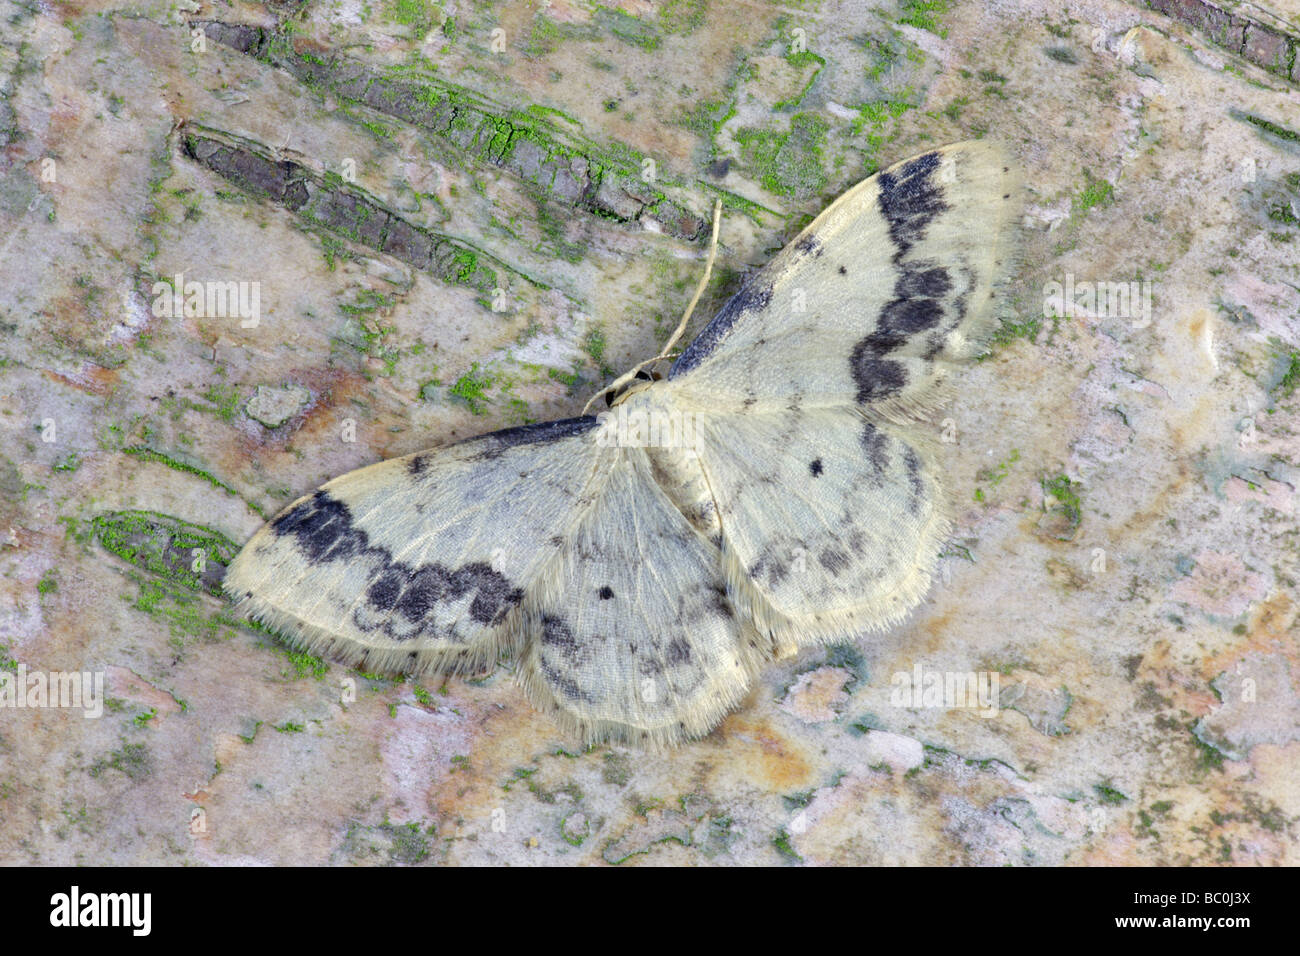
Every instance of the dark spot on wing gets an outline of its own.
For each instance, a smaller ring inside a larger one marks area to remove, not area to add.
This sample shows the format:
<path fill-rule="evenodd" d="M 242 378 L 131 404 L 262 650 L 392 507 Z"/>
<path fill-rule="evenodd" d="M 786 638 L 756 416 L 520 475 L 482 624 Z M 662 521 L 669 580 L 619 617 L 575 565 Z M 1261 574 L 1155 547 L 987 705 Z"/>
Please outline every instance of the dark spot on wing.
<path fill-rule="evenodd" d="M 891 462 L 887 447 L 888 437 L 870 422 L 865 422 L 860 439 L 866 458 L 879 478 Z"/>
<path fill-rule="evenodd" d="M 313 564 L 340 561 L 367 564 L 373 568 L 365 594 L 365 607 L 359 607 L 352 617 L 357 627 L 367 632 L 382 628 L 388 636 L 403 641 L 424 633 L 433 623 L 426 620 L 439 603 L 456 601 L 472 593 L 469 614 L 475 622 L 485 625 L 499 625 L 511 609 L 522 601 L 523 591 L 485 562 L 471 563 L 454 570 L 435 563 L 417 566 L 394 560 L 389 549 L 371 544 L 367 533 L 354 525 L 349 507 L 320 490 L 308 500 L 277 517 L 270 525 L 276 536 L 293 536 L 296 545 Z M 393 627 L 396 615 L 417 627 Z M 442 633 L 438 637 L 453 638 L 452 634 Z"/>
<path fill-rule="evenodd" d="M 607 585 L 601 587 L 598 592 L 599 598 L 602 600 L 608 600 L 614 598 L 614 591 Z"/>
<path fill-rule="evenodd" d="M 885 305 L 880 314 L 875 329 L 856 345 L 852 358 L 855 378 L 859 386 L 859 402 L 888 393 L 888 388 L 874 383 L 863 396 L 863 383 L 855 371 L 871 361 L 868 356 L 880 357 L 905 345 L 912 337 L 941 327 L 947 313 L 940 299 L 952 289 L 952 277 L 948 270 L 928 262 L 904 263 L 894 289 L 895 298 Z M 936 344 L 931 342 L 930 355 L 942 348 L 943 336 L 938 335 Z"/>
<path fill-rule="evenodd" d="M 903 262 L 908 249 L 923 239 L 927 228 L 936 217 L 949 208 L 943 197 L 943 189 L 931 176 L 940 163 L 939 153 L 932 152 L 906 163 L 897 170 L 880 174 L 879 208 L 886 219 L 896 248 L 892 262 L 901 269 L 894 288 L 894 298 L 882 309 L 874 329 L 855 346 L 850 356 L 850 371 L 857 388 L 857 402 L 864 403 L 891 396 L 907 384 L 907 373 L 902 365 L 882 357 L 906 344 L 911 337 L 941 327 L 946 313 L 941 300 L 952 290 L 952 277 L 948 270 L 931 261 Z"/>
<path fill-rule="evenodd" d="M 837 268 L 840 275 L 847 275 L 847 270 L 845 266 L 842 265 Z"/>
<path fill-rule="evenodd" d="M 937 299 L 947 294 L 952 289 L 952 279 L 948 270 L 943 267 L 924 262 L 908 262 L 905 266 L 901 275 L 895 285 L 894 294 L 899 298 L 913 298 L 920 297 Z"/>
<path fill-rule="evenodd" d="M 733 617 L 733 610 L 730 602 L 727 597 L 725 587 L 718 585 L 713 585 L 710 590 L 709 609 L 719 616 L 729 618 Z"/>
<path fill-rule="evenodd" d="M 911 497 L 909 501 L 909 511 L 915 514 L 919 507 L 924 492 L 924 488 L 920 470 L 920 462 L 916 453 L 910 446 L 905 446 L 904 461 L 911 490 Z"/>
<path fill-rule="evenodd" d="M 895 393 L 908 383 L 905 368 L 898 362 L 877 358 L 868 341 L 864 339 L 855 347 L 851 356 L 851 374 L 857 387 L 856 400 L 861 403 L 883 399 Z"/>
<path fill-rule="evenodd" d="M 812 461 L 809 466 L 810 473 L 815 477 L 820 476 L 823 472 L 823 467 L 821 459 L 817 458 Z"/>
<path fill-rule="evenodd" d="M 561 694 L 571 700 L 583 700 L 591 703 L 592 698 L 580 688 L 576 682 L 563 674 L 551 665 L 543 658 L 540 662 L 540 668 L 547 681 Z"/>
<path fill-rule="evenodd" d="M 449 576 L 443 567 L 429 566 L 420 569 L 413 574 L 398 598 L 393 601 L 394 609 L 413 623 L 418 621 L 431 611 L 447 592 L 449 587 Z"/>
<path fill-rule="evenodd" d="M 881 317 L 880 330 L 895 335 L 907 337 L 934 327 L 940 322 L 943 316 L 943 308 L 939 302 L 928 298 L 906 298 L 892 300 L 882 311 Z"/>
<path fill-rule="evenodd" d="M 567 676 L 549 659 L 552 651 L 571 664 L 581 663 L 583 649 L 565 620 L 554 614 L 544 614 L 541 619 L 541 636 L 542 652 L 539 656 L 540 669 L 547 680 L 560 693 L 569 699 L 591 701 L 592 697 L 581 689 L 574 679 Z"/>
<path fill-rule="evenodd" d="M 480 461 L 488 460 L 498 457 L 506 450 L 523 445 L 552 442 L 582 434 L 598 426 L 597 417 L 591 415 L 532 424 L 496 431 L 457 443 L 480 441 L 484 447 L 473 459 Z"/>
<path fill-rule="evenodd" d="M 768 587 L 773 588 L 778 587 L 788 578 L 790 571 L 789 565 L 785 562 L 768 555 L 757 562 L 749 569 L 749 576 L 756 581 L 762 581 L 765 577 Z"/>
<path fill-rule="evenodd" d="M 772 285 L 761 275 L 755 277 L 729 300 L 674 363 L 667 377 L 672 379 L 694 368 L 710 355 L 725 339 L 737 321 L 745 314 L 761 312 L 768 307 L 772 297 Z"/>
<path fill-rule="evenodd" d="M 688 643 L 682 637 L 676 637 L 668 646 L 666 652 L 666 660 L 671 665 L 678 665 L 691 662 L 691 651 Z"/>
<path fill-rule="evenodd" d="M 283 513 L 273 520 L 271 527 L 277 536 L 293 536 L 299 549 L 304 552 L 313 563 L 334 560 L 346 560 L 367 549 L 367 536 L 353 526 L 350 512 L 346 505 L 322 491 L 317 491 L 310 499 Z"/>
<path fill-rule="evenodd" d="M 510 610 L 522 601 L 523 591 L 485 563 L 473 563 L 451 571 L 436 563 L 418 567 L 391 561 L 372 581 L 366 595 L 367 604 L 375 611 L 389 611 L 400 615 L 413 624 L 419 624 L 442 602 L 455 602 L 470 594 L 469 616 L 475 622 L 487 626 L 499 625 Z M 395 634 L 389 624 L 385 624 L 386 633 L 398 639 L 408 639 L 421 631 Z M 364 615 L 356 618 L 358 626 L 367 631 L 375 626 L 361 623 L 373 619 Z"/>
<path fill-rule="evenodd" d="M 864 402 L 875 400 L 893 393 L 906 384 L 906 372 L 901 365 L 884 360 L 883 356 L 904 346 L 914 337 L 938 329 L 927 353 L 928 358 L 943 347 L 944 335 L 949 329 L 942 328 L 947 312 L 941 300 L 952 288 L 952 276 L 948 270 L 929 261 L 903 263 L 894 288 L 894 298 L 883 307 L 873 330 L 858 343 L 851 354 L 851 373 L 858 388 L 857 401 Z"/>
<path fill-rule="evenodd" d="M 430 455 L 423 453 L 412 456 L 408 461 L 408 473 L 412 476 L 417 477 L 421 475 L 427 466 Z"/>
<path fill-rule="evenodd" d="M 575 659 L 579 649 L 578 644 L 569 626 L 565 620 L 555 615 L 545 614 L 541 619 L 542 629 L 541 641 L 543 645 L 556 648 L 565 656 L 571 659 Z"/>
<path fill-rule="evenodd" d="M 367 591 L 367 601 L 374 606 L 382 608 L 393 608 L 402 593 L 403 581 L 401 573 L 395 569 L 387 569 L 373 580 Z"/>
<path fill-rule="evenodd" d="M 510 609 L 522 601 L 523 593 L 521 589 L 515 588 L 509 580 L 486 563 L 476 562 L 458 569 L 452 576 L 451 589 L 462 594 L 472 591 L 476 594 L 470 606 L 470 616 L 474 621 L 487 625 L 499 624 Z"/>
<path fill-rule="evenodd" d="M 802 254 L 818 257 L 823 253 L 823 245 L 820 240 L 814 235 L 810 234 L 799 239 L 795 245 L 795 249 Z"/>
<path fill-rule="evenodd" d="M 894 258 L 895 263 L 916 243 L 922 240 L 929 225 L 938 215 L 949 208 L 943 197 L 943 187 L 933 180 L 932 174 L 940 166 L 940 156 L 935 151 L 916 158 L 895 170 L 880 173 L 878 204 L 889 226 L 890 235 L 897 248 Z"/>
<path fill-rule="evenodd" d="M 819 562 L 834 576 L 838 576 L 841 572 L 849 567 L 849 557 L 842 551 L 835 548 L 825 548 L 819 556 Z"/>

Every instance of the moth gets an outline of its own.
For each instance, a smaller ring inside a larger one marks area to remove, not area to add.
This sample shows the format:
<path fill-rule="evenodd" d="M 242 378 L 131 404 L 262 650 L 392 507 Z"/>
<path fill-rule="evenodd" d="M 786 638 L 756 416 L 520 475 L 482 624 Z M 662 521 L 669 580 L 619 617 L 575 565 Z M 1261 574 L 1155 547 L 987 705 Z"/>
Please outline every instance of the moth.
<path fill-rule="evenodd" d="M 512 658 L 526 695 L 573 736 L 663 746 L 702 736 L 742 702 L 763 663 L 816 644 L 859 637 L 898 624 L 925 596 L 950 521 L 924 418 L 948 398 L 956 365 L 979 354 L 998 320 L 1002 290 L 1015 264 L 1022 187 L 1000 149 L 983 141 L 945 146 L 894 165 L 847 191 L 745 283 L 661 376 L 623 377 L 608 411 L 502 430 L 352 471 L 289 505 L 251 539 L 229 567 L 223 585 L 238 607 L 299 647 L 375 673 L 478 674 Z"/>

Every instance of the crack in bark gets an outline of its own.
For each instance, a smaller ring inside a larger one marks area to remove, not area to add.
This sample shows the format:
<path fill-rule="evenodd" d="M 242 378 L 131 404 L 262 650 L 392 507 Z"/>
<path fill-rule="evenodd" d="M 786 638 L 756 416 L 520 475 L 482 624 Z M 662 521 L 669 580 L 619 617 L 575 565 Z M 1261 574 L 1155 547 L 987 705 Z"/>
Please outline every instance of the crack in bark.
<path fill-rule="evenodd" d="M 1300 37 L 1289 30 L 1264 24 L 1242 13 L 1242 7 L 1230 12 L 1207 0 L 1145 0 L 1146 6 L 1171 18 L 1191 26 L 1206 34 L 1211 41 L 1267 71 L 1300 84 Z"/>
<path fill-rule="evenodd" d="M 416 82 L 386 76 L 346 57 L 297 50 L 290 38 L 264 27 L 215 21 L 191 21 L 191 27 L 202 28 L 207 37 L 238 52 L 283 69 L 311 88 L 323 87 L 339 97 L 426 130 L 450 142 L 461 151 L 500 168 L 579 209 L 619 223 L 650 222 L 666 235 L 693 242 L 706 233 L 705 221 L 653 186 L 584 150 L 565 144 L 540 122 L 523 126 L 478 104 L 456 103 L 460 91 L 429 81 Z"/>
<path fill-rule="evenodd" d="M 305 219 L 367 247 L 388 254 L 449 283 L 467 285 L 490 295 L 498 285 L 496 272 L 478 261 L 484 253 L 412 224 L 384 206 L 315 174 L 302 165 L 288 160 L 277 160 L 247 144 L 237 144 L 188 125 L 181 128 L 182 151 L 186 156 L 259 198 L 268 198 Z"/>

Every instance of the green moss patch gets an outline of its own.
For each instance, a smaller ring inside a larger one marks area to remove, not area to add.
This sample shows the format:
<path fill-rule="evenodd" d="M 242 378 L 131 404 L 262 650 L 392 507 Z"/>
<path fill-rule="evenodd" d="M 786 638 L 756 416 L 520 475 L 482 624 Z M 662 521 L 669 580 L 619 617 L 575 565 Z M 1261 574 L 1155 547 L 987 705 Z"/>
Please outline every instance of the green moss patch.
<path fill-rule="evenodd" d="M 757 177 L 764 188 L 775 195 L 794 198 L 806 198 L 817 194 L 825 188 L 827 179 L 821 160 L 830 123 L 815 113 L 805 112 L 793 115 L 788 131 L 745 128 L 737 131 L 735 138 L 741 149 L 743 161 Z"/>
<path fill-rule="evenodd" d="M 135 567 L 171 582 L 196 591 L 201 590 L 218 597 L 222 596 L 220 583 L 226 568 L 240 549 L 228 538 L 215 530 L 155 512 L 143 511 L 116 511 L 97 515 L 91 522 L 94 536 L 104 548 Z"/>

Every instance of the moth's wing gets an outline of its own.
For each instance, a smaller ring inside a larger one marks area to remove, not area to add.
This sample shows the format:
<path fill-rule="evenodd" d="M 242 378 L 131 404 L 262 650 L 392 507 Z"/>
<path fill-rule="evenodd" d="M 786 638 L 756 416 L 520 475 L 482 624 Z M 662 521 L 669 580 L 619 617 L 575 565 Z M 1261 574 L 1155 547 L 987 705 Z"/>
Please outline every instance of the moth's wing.
<path fill-rule="evenodd" d="M 567 546 L 581 513 L 598 494 L 609 454 L 593 440 L 594 416 L 510 429 L 363 468 L 334 479 L 286 508 L 247 543 L 228 569 L 223 584 L 241 612 L 250 614 L 301 647 L 375 672 L 467 672 L 481 670 L 520 645 L 523 597 Z"/>
<path fill-rule="evenodd" d="M 768 641 L 763 652 L 782 657 L 798 646 L 879 630 L 901 620 L 923 597 L 950 521 L 925 448 L 894 425 L 870 421 L 854 408 L 792 408 L 779 413 L 698 414 L 699 458 L 717 505 L 729 591 L 738 607 Z"/>
<path fill-rule="evenodd" d="M 692 392 L 715 408 L 859 403 L 893 418 L 933 407 L 943 397 L 939 387 L 948 374 L 947 364 L 977 355 L 997 323 L 997 294 L 1014 264 L 1022 202 L 1019 180 L 999 148 L 986 142 L 967 142 L 935 150 L 896 165 L 860 183 L 828 207 L 793 242 L 748 280 L 675 362 L 668 376 L 682 390 Z"/>
<path fill-rule="evenodd" d="M 760 657 L 726 596 L 718 546 L 685 517 L 659 484 L 649 454 L 665 454 L 658 449 L 619 448 L 603 492 L 580 524 L 547 591 L 528 603 L 530 641 L 519 666 L 524 687 L 537 705 L 557 710 L 567 728 L 591 740 L 613 738 L 665 746 L 706 733 L 743 698 Z M 699 469 L 698 463 L 678 462 L 679 470 Z"/>
<path fill-rule="evenodd" d="M 1022 200 L 1019 182 L 999 149 L 983 142 L 959 144 L 909 159 L 863 182 L 835 202 L 740 290 L 678 359 L 662 387 L 674 402 L 698 415 L 699 455 L 720 519 L 724 566 L 731 598 L 766 641 L 765 651 L 781 656 L 802 644 L 878 629 L 899 621 L 924 595 L 948 522 L 944 501 L 922 438 L 893 424 L 940 403 L 951 364 L 978 354 L 997 321 L 997 296 L 1014 265 Z"/>

